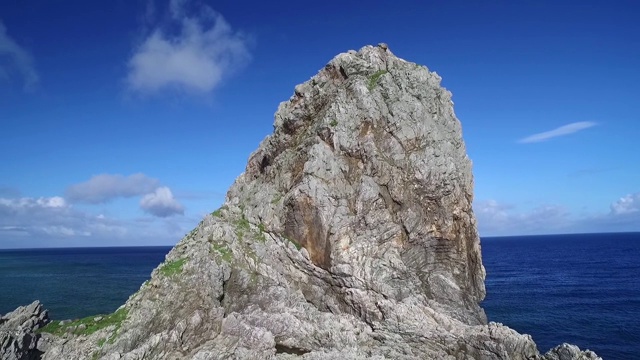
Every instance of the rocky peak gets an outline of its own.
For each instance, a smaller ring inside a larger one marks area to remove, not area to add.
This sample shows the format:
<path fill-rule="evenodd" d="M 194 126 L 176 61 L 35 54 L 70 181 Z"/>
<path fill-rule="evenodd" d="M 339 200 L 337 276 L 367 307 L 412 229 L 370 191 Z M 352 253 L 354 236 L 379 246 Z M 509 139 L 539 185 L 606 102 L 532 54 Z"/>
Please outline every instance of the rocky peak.
<path fill-rule="evenodd" d="M 400 301 L 406 297 L 422 295 L 437 302 L 461 320 L 472 323 L 483 323 L 484 316 L 477 303 L 484 298 L 484 274 L 474 216 L 471 208 L 473 185 L 471 163 L 466 154 L 460 124 L 453 111 L 451 94 L 440 86 L 440 77 L 423 66 L 405 61 L 393 55 L 385 44 L 338 55 L 310 80 L 298 86 L 290 99 L 280 104 L 275 116 L 274 133 L 266 138 L 251 156 L 246 169 L 229 191 L 227 203 L 240 207 L 249 221 L 296 241 L 306 250 L 313 264 L 342 279 L 375 290 L 385 297 Z"/>

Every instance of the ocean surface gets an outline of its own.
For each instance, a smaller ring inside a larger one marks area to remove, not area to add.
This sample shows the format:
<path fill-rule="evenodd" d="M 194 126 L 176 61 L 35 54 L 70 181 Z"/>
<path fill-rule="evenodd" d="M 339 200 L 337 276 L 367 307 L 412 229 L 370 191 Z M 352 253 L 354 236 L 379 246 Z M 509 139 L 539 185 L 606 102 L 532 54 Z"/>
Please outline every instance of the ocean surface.
<path fill-rule="evenodd" d="M 542 352 L 562 342 L 568 342 L 594 351 L 606 360 L 621 359 L 640 359 L 640 233 L 617 233 L 613 234 L 590 234 L 483 238 L 481 242 L 484 265 L 487 273 L 486 282 L 487 296 L 482 305 L 490 321 L 501 322 L 522 333 L 530 333 Z"/>
<path fill-rule="evenodd" d="M 522 333 L 531 334 L 542 352 L 565 341 L 595 351 L 606 360 L 640 358 L 640 233 L 620 233 L 614 234 L 561 235 L 482 238 L 483 261 L 487 272 L 486 284 L 487 296 L 482 305 L 491 321 L 504 323 Z M 163 260 L 171 247 L 125 247 L 121 248 L 84 248 L 17 250 L 0 250 L 0 315 L 38 299 L 50 310 L 50 316 L 55 319 L 79 318 L 96 314 L 112 312 L 118 307 L 148 279 L 152 270 Z"/>

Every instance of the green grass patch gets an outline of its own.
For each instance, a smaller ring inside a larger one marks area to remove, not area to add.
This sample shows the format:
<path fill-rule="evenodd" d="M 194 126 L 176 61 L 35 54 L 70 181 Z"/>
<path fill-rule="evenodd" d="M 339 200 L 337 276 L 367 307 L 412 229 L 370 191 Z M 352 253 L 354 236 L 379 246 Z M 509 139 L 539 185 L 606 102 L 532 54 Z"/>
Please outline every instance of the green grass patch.
<path fill-rule="evenodd" d="M 221 259 L 226 262 L 230 263 L 233 259 L 233 254 L 231 250 L 228 247 L 223 244 L 213 243 L 211 249 L 219 254 Z"/>
<path fill-rule="evenodd" d="M 236 234 L 241 240 L 247 232 L 249 232 L 250 228 L 250 224 L 248 220 L 243 216 L 242 218 L 236 221 Z"/>
<path fill-rule="evenodd" d="M 376 72 L 369 78 L 368 88 L 370 91 L 375 87 L 380 77 L 389 72 L 386 70 L 380 70 Z"/>
<path fill-rule="evenodd" d="M 160 274 L 165 275 L 163 276 L 169 277 L 178 274 L 182 272 L 183 265 L 185 264 L 186 260 L 187 259 L 183 258 L 178 260 L 167 262 L 166 262 L 161 266 L 159 270 Z"/>
<path fill-rule="evenodd" d="M 223 206 L 218 209 L 212 212 L 211 215 L 215 217 L 221 218 L 223 216 L 222 211 L 226 209 L 226 206 Z"/>
<path fill-rule="evenodd" d="M 126 318 L 128 314 L 128 309 L 122 308 L 109 315 L 96 315 L 87 317 L 63 324 L 61 321 L 53 321 L 38 331 L 44 333 L 48 333 L 60 336 L 64 334 L 69 333 L 76 335 L 90 335 L 100 330 L 111 326 L 115 326 L 114 335 L 119 330 L 122 323 Z"/>
<path fill-rule="evenodd" d="M 332 127 L 334 127 L 338 125 L 338 121 L 335 119 L 334 119 L 328 124 Z"/>
<path fill-rule="evenodd" d="M 242 217 L 241 219 L 236 222 L 237 227 L 245 231 L 249 230 L 250 228 L 250 224 L 248 220 L 246 218 Z"/>

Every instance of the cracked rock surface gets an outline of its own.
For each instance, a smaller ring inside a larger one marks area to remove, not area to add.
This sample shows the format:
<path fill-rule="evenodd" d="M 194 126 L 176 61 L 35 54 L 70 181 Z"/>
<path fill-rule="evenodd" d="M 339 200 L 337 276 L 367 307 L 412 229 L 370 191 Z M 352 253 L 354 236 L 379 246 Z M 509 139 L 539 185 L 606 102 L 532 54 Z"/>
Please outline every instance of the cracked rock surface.
<path fill-rule="evenodd" d="M 28 306 L 22 306 L 11 312 L 2 316 L 0 313 L 0 359 L 5 360 L 26 360 L 39 359 L 42 354 L 42 343 L 39 341 L 41 336 L 36 331 L 44 326 L 49 322 L 48 313 L 37 300 Z"/>
<path fill-rule="evenodd" d="M 595 354 L 565 344 L 541 356 L 530 336 L 520 334 L 501 324 L 489 323 L 478 303 L 485 297 L 484 274 L 475 217 L 472 211 L 473 178 L 458 119 L 454 115 L 451 93 L 440 86 L 440 77 L 425 67 L 398 58 L 383 44 L 337 55 L 309 81 L 297 86 L 290 100 L 281 103 L 275 115 L 274 130 L 250 157 L 246 169 L 229 189 L 224 206 L 207 217 L 168 254 L 166 260 L 119 311 L 125 319 L 87 334 L 46 335 L 48 346 L 43 359 L 465 359 L 598 359 Z"/>

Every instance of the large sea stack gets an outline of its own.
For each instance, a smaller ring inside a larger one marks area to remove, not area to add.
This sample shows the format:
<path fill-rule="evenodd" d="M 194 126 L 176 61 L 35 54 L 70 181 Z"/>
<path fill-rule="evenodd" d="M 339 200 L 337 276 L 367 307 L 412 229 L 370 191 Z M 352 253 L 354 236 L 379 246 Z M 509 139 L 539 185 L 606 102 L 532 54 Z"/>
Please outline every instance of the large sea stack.
<path fill-rule="evenodd" d="M 530 336 L 520 334 L 500 324 L 488 323 L 479 303 L 486 296 L 479 238 L 472 209 L 473 178 L 458 119 L 454 115 L 451 93 L 440 86 L 440 77 L 425 67 L 398 58 L 383 44 L 339 54 L 309 81 L 297 86 L 290 100 L 281 103 L 275 115 L 274 130 L 250 157 L 246 169 L 229 189 L 224 206 L 209 215 L 171 251 L 145 284 L 116 313 L 76 322 L 49 325 L 38 342 L 45 359 L 491 359 L 597 359 L 595 354 L 564 344 L 541 356 Z"/>

